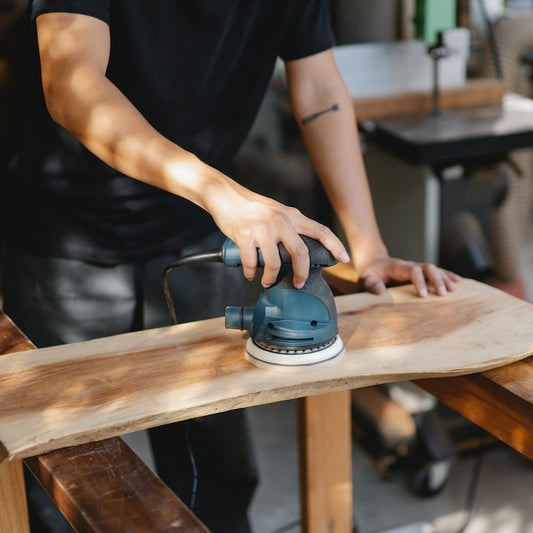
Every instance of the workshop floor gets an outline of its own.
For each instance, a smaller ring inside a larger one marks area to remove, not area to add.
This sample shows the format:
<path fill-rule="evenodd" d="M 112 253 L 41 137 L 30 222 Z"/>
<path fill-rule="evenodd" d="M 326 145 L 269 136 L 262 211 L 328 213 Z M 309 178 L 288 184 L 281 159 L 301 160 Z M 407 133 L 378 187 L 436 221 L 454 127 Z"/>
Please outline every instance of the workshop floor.
<path fill-rule="evenodd" d="M 369 456 L 357 446 L 353 448 L 354 511 L 359 533 L 380 533 L 392 530 L 403 533 L 458 533 L 467 516 L 465 508 L 470 481 L 476 459 L 472 457 L 460 459 L 453 465 L 447 484 L 441 493 L 431 498 L 420 498 L 410 493 L 405 486 L 401 476 L 384 481 L 380 479 Z M 252 408 L 250 414 L 256 438 L 258 457 L 262 480 L 253 503 L 251 515 L 255 533 L 296 533 L 300 531 L 299 519 L 295 406 L 293 401 Z M 485 452 L 482 462 L 480 478 L 475 495 L 471 522 L 464 533 L 533 533 L 533 463 L 502 445 Z"/>
<path fill-rule="evenodd" d="M 466 511 L 470 484 L 475 467 L 476 455 L 457 459 L 453 465 L 445 487 L 436 497 L 424 498 L 413 495 L 406 487 L 401 475 L 385 480 L 380 479 L 371 458 L 356 444 L 353 449 L 354 513 L 359 533 L 459 533 L 468 515 Z M 290 401 L 252 408 L 249 412 L 255 440 L 261 481 L 251 508 L 251 517 L 254 533 L 300 533 L 299 514 L 295 403 Z M 533 463 L 504 445 L 498 445 L 483 452 L 479 482 L 474 493 L 471 520 L 464 533 L 533 533 Z M 524 278 L 529 299 L 533 302 L 533 223 L 523 261 Z M 149 464 L 150 458 L 145 446 L 146 441 L 140 433 L 126 438 Z"/>

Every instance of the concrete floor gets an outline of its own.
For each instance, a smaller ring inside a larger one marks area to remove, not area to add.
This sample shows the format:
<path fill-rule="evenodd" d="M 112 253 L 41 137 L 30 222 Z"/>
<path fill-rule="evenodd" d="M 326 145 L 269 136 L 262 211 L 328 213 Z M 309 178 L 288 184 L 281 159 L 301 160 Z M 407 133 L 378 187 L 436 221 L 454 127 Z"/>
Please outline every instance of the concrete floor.
<path fill-rule="evenodd" d="M 353 448 L 354 511 L 359 533 L 379 533 L 409 525 L 400 533 L 456 533 L 466 518 L 464 508 L 475 461 L 475 457 L 460 459 L 453 465 L 446 485 L 442 492 L 431 498 L 419 498 L 408 491 L 400 474 L 384 481 L 380 478 L 370 457 L 358 445 Z M 250 416 L 256 440 L 261 480 L 251 511 L 254 533 L 296 533 L 300 531 L 299 518 L 295 404 L 290 401 L 250 409 Z M 475 496 L 472 519 L 466 533 L 533 533 L 533 463 L 503 445 L 491 448 L 484 453 L 479 482 Z"/>

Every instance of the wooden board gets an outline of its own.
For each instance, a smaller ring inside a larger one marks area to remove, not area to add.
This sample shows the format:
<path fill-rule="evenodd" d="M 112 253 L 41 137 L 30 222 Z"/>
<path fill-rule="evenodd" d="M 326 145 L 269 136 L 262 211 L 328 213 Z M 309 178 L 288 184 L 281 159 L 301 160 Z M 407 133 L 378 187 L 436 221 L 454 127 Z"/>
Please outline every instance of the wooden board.
<path fill-rule="evenodd" d="M 99 533 L 139 533 L 171 531 L 175 533 L 209 533 L 207 529 L 161 480 L 156 476 L 120 438 L 111 438 L 103 441 L 65 448 L 25 460 L 26 464 L 54 500 L 59 509 L 76 531 Z"/>
<path fill-rule="evenodd" d="M 415 92 L 354 99 L 354 103 L 357 119 L 361 121 L 371 121 L 393 116 L 429 113 L 432 109 L 432 94 L 428 92 Z M 440 109 L 461 109 L 479 106 L 501 104 L 506 88 L 504 82 L 491 78 L 471 79 L 463 87 L 445 88 L 441 90 L 439 99 Z"/>
<path fill-rule="evenodd" d="M 347 346 L 346 356 L 331 363 L 288 374 L 254 368 L 243 358 L 244 332 L 225 329 L 221 318 L 4 356 L 0 360 L 0 455 L 2 459 L 22 458 L 68 445 L 78 444 L 170 422 L 246 406 L 400 380 L 463 374 L 489 369 L 524 358 L 533 353 L 531 330 L 533 306 L 488 286 L 469 280 L 462 280 L 457 291 L 444 298 L 433 295 L 425 299 L 416 297 L 411 286 L 396 287 L 379 296 L 364 293 L 337 297 L 340 333 Z"/>
<path fill-rule="evenodd" d="M 54 451 L 38 456 L 25 459 L 26 464 L 76 531 L 100 533 L 109 532 L 121 532 L 172 531 L 176 533 L 207 533 L 207 530 L 185 505 L 140 459 L 118 436 L 101 442 L 95 442 Z M 0 533 L 14 532 L 21 533 L 29 531 L 29 524 L 21 460 L 0 463 Z M 35 348 L 32 344 L 4 313 L 0 313 L 0 355 Z"/>

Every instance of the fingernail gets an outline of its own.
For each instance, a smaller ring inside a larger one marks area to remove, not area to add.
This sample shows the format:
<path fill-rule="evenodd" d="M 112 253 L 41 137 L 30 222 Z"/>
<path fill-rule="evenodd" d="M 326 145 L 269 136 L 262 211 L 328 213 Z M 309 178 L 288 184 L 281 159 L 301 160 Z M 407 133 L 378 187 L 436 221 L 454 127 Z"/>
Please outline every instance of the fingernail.
<path fill-rule="evenodd" d="M 345 263 L 349 263 L 350 262 L 350 258 L 347 252 L 345 250 L 341 256 L 341 262 Z"/>
<path fill-rule="evenodd" d="M 421 289 L 420 294 L 421 297 L 426 297 L 428 296 L 428 292 L 426 288 L 422 288 L 424 289 Z"/>
<path fill-rule="evenodd" d="M 303 287 L 305 284 L 305 282 L 301 282 L 294 284 L 295 288 L 299 289 L 303 288 Z"/>

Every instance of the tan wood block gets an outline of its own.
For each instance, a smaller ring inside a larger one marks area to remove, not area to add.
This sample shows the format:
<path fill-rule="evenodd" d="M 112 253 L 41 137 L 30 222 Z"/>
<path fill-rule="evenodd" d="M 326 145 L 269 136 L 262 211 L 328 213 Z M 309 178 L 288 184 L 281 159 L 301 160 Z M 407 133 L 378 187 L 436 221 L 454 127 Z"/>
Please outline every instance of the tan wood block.
<path fill-rule="evenodd" d="M 7 462 L 0 464 L 0 533 L 29 533 L 29 523 L 24 485 L 22 461 L 16 460 L 11 462 Z"/>
<path fill-rule="evenodd" d="M 354 107 L 359 121 L 371 121 L 393 116 L 429 113 L 432 109 L 433 102 L 431 92 L 417 92 L 396 94 L 354 99 Z M 458 87 L 443 88 L 439 95 L 439 109 L 462 109 L 480 106 L 501 104 L 506 88 L 504 82 L 491 78 L 470 79 L 465 85 Z"/>
<path fill-rule="evenodd" d="M 298 401 L 300 480 L 300 492 L 303 532 L 308 533 L 351 533 L 353 525 L 352 508 L 353 491 L 352 486 L 351 412 L 350 407 L 350 390 L 303 398 Z"/>
<path fill-rule="evenodd" d="M 531 329 L 533 306 L 486 285 L 463 279 L 456 291 L 444 298 L 432 295 L 425 299 L 416 297 L 411 286 L 396 287 L 379 296 L 364 293 L 338 297 L 339 329 L 347 348 L 345 356 L 330 363 L 287 373 L 255 368 L 243 358 L 245 336 L 243 332 L 225 329 L 221 318 L 122 335 L 86 342 L 9 355 L 0 358 L 0 441 L 3 446 L 3 458 L 19 458 L 170 422 L 247 406 L 407 379 L 456 375 L 486 370 L 522 359 L 533 353 Z"/>
<path fill-rule="evenodd" d="M 352 390 L 352 404 L 354 411 L 362 416 L 374 426 L 379 433 L 379 437 L 382 442 L 384 447 L 390 450 L 397 450 L 404 449 L 415 440 L 417 430 L 416 424 L 412 415 L 406 408 L 391 399 L 386 392 L 382 391 L 379 387 L 365 387 Z"/>

